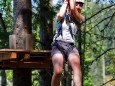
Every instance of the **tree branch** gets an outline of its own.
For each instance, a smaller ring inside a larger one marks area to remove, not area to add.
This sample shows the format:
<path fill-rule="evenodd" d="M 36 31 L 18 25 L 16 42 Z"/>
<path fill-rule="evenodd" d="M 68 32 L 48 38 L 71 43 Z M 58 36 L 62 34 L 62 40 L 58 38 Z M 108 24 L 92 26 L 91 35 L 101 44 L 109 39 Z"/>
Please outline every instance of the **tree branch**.
<path fill-rule="evenodd" d="M 110 40 L 108 39 L 115 39 L 115 36 L 103 36 L 99 34 L 95 34 L 93 35 L 98 36 L 98 39 L 100 37 L 101 38 Z"/>
<path fill-rule="evenodd" d="M 110 48 L 108 49 L 101 54 L 97 56 L 97 58 L 92 61 L 91 64 L 95 61 L 96 61 L 103 55 L 109 51 L 113 50 L 114 49 L 115 49 L 115 47 L 113 48 Z"/>
<path fill-rule="evenodd" d="M 106 84 L 115 80 L 115 78 L 113 78 L 108 81 L 102 84 L 101 86 L 106 85 Z"/>
<path fill-rule="evenodd" d="M 1 13 L 0 14 L 0 23 L 4 32 L 7 32 L 5 24 Z"/>
<path fill-rule="evenodd" d="M 115 6 L 115 4 L 108 6 L 100 10 L 94 14 L 90 17 L 85 20 L 85 22 L 90 19 L 92 18 L 104 10 L 109 8 L 113 6 Z"/>
<path fill-rule="evenodd" d="M 112 16 L 109 16 L 103 19 L 99 22 L 93 27 L 92 28 L 96 27 L 96 26 L 105 20 L 109 18 L 111 18 L 115 16 L 115 11 Z"/>
<path fill-rule="evenodd" d="M 104 31 L 104 29 L 108 27 L 112 19 L 115 14 L 115 11 L 107 24 L 106 24 L 103 30 L 100 31 Z"/>

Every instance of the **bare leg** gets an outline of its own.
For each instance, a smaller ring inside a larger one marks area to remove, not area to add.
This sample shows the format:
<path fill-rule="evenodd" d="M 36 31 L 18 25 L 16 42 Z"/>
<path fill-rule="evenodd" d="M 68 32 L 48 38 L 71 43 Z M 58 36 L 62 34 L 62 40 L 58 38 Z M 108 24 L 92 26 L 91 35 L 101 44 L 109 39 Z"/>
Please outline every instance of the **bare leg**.
<path fill-rule="evenodd" d="M 75 53 L 71 53 L 68 58 L 69 63 L 71 66 L 73 70 L 73 75 L 74 85 L 77 86 L 82 86 L 82 77 L 80 65 L 80 59 L 79 54 Z"/>
<path fill-rule="evenodd" d="M 63 68 L 63 63 L 64 59 L 63 61 L 63 55 L 60 53 L 56 53 L 58 54 L 53 55 L 52 59 L 54 70 L 53 76 L 52 79 L 51 86 L 60 86 L 60 79 L 62 74 Z"/>

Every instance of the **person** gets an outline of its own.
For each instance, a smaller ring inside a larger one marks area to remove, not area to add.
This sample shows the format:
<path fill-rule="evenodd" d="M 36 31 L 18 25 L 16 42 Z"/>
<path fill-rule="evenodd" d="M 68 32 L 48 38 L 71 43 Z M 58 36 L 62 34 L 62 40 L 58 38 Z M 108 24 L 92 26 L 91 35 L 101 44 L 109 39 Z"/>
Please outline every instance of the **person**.
<path fill-rule="evenodd" d="M 73 71 L 73 76 L 74 86 L 82 86 L 82 76 L 80 62 L 80 58 L 79 53 L 75 46 L 75 35 L 78 30 L 78 28 L 79 30 L 82 22 L 83 22 L 83 18 L 81 14 L 81 12 L 84 2 L 83 0 L 65 0 L 62 5 L 59 12 L 58 12 L 56 16 L 57 22 L 56 32 L 53 39 L 52 46 L 51 54 L 52 58 L 53 68 L 54 70 L 51 83 L 51 86 L 60 86 L 60 81 L 63 70 L 64 61 L 65 62 L 69 61 L 68 62 L 71 67 Z"/>

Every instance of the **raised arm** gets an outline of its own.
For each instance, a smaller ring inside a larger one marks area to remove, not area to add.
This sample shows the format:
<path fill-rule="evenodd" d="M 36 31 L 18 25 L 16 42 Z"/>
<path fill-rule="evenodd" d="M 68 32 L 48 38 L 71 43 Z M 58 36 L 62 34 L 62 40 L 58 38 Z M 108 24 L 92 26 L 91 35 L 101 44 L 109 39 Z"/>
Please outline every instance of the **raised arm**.
<path fill-rule="evenodd" d="M 66 11 L 68 4 L 69 0 L 65 0 L 61 7 L 59 12 L 57 14 L 57 20 L 61 20 L 64 16 L 64 15 L 66 12 Z"/>
<path fill-rule="evenodd" d="M 82 18 L 81 14 L 78 10 L 76 6 L 76 1 L 74 0 L 70 0 L 70 7 L 71 11 L 76 19 L 77 21 L 81 23 L 83 19 Z"/>

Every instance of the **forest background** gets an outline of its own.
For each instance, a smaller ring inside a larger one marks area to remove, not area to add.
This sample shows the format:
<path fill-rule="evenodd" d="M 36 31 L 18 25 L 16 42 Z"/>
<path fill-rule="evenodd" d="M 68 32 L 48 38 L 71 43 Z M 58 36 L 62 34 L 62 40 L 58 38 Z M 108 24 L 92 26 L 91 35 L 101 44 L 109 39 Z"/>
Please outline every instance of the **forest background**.
<path fill-rule="evenodd" d="M 81 31 L 81 37 L 79 41 L 79 36 L 76 37 L 77 41 L 76 40 L 76 45 L 79 49 L 79 43 L 78 43 L 80 40 L 80 49 L 82 61 L 82 62 L 83 82 L 84 86 L 115 86 L 115 23 L 115 1 L 113 0 L 85 0 L 85 2 L 82 13 L 85 19 L 85 21 L 82 26 Z M 9 48 L 9 35 L 13 34 L 12 33 L 13 23 L 13 1 L 11 0 L 0 0 L 0 49 Z M 35 38 L 35 49 L 40 49 L 40 27 L 41 29 L 40 24 L 41 20 L 40 19 L 40 0 L 32 0 L 32 33 L 34 34 Z M 3 86 L 12 86 L 13 80 L 13 74 L 12 70 L 5 70 L 1 69 L 0 72 L 0 85 Z M 63 1 L 60 0 L 56 2 L 58 3 L 52 4 L 54 0 L 50 0 L 52 7 L 52 11 L 51 16 L 53 19 L 53 31 L 55 31 L 55 27 L 56 23 L 55 17 L 56 13 L 59 9 Z M 39 71 L 41 70 L 35 69 L 37 70 L 32 70 L 32 86 L 40 86 L 39 83 L 40 83 L 39 76 Z"/>

